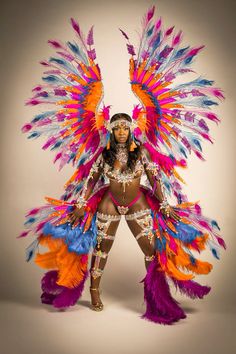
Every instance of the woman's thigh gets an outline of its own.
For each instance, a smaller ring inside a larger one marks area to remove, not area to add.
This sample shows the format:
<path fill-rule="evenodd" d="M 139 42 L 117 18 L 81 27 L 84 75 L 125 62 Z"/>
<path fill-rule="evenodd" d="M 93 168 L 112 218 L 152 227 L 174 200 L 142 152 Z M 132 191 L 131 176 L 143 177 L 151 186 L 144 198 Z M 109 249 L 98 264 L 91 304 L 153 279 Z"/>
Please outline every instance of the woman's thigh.
<path fill-rule="evenodd" d="M 155 236 L 152 231 L 153 229 L 153 221 L 149 205 L 146 200 L 144 194 L 142 199 L 141 197 L 138 202 L 133 205 L 129 210 L 126 217 L 126 221 L 130 230 L 136 239 L 140 247 L 144 254 L 149 256 L 155 254 Z"/>
<path fill-rule="evenodd" d="M 98 238 L 101 237 L 100 248 L 103 251 L 109 252 L 111 248 L 114 241 L 115 236 L 120 220 L 121 216 L 117 211 L 115 207 L 115 206 L 107 193 L 105 193 L 105 194 L 100 202 L 98 206 L 97 213 L 97 222 L 98 234 Z"/>

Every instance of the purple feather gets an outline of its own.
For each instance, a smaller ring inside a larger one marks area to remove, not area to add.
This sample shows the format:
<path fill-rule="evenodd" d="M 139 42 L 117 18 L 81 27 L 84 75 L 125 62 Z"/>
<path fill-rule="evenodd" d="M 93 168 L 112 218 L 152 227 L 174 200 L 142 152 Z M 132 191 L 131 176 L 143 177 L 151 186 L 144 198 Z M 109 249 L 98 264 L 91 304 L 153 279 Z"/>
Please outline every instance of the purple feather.
<path fill-rule="evenodd" d="M 209 128 L 204 120 L 205 119 L 200 119 L 198 123 L 198 126 L 208 132 L 209 130 Z"/>
<path fill-rule="evenodd" d="M 71 62 L 72 61 L 73 61 L 75 57 L 70 54 L 59 51 L 57 51 L 57 54 L 61 55 L 62 57 Z"/>
<path fill-rule="evenodd" d="M 96 54 L 95 49 L 91 49 L 93 50 L 88 50 L 88 55 L 91 60 L 95 60 L 96 58 Z"/>
<path fill-rule="evenodd" d="M 19 238 L 24 237 L 28 235 L 30 231 L 31 230 L 27 231 L 23 231 L 19 236 L 16 237 Z"/>
<path fill-rule="evenodd" d="M 153 7 L 149 9 L 146 15 L 145 22 L 146 24 L 150 22 L 150 21 L 153 17 L 155 10 L 155 6 L 153 6 Z"/>
<path fill-rule="evenodd" d="M 71 23 L 73 28 L 77 34 L 81 37 L 81 31 L 79 25 L 75 20 L 76 19 L 71 18 Z"/>
<path fill-rule="evenodd" d="M 176 46 L 177 45 L 181 42 L 182 36 L 182 31 L 179 31 L 177 35 L 175 36 L 174 37 L 172 41 L 172 47 Z"/>
<path fill-rule="evenodd" d="M 48 40 L 48 42 L 53 48 L 58 49 L 63 49 L 63 47 L 58 41 L 52 40 Z"/>
<path fill-rule="evenodd" d="M 150 321 L 158 323 L 170 325 L 179 320 L 186 317 L 186 315 L 182 309 L 178 306 L 178 302 L 172 298 L 169 287 L 164 272 L 158 268 L 158 261 L 156 257 L 149 265 L 147 273 L 145 277 L 141 282 L 144 282 L 144 299 L 146 303 L 146 312 L 140 317 Z"/>
<path fill-rule="evenodd" d="M 123 35 L 128 41 L 129 39 L 129 38 L 127 34 L 122 30 L 119 28 L 119 29 Z"/>
<path fill-rule="evenodd" d="M 135 55 L 135 51 L 133 45 L 127 44 L 128 53 L 132 55 L 133 57 Z"/>
<path fill-rule="evenodd" d="M 162 22 L 161 16 L 157 21 L 155 25 L 155 30 L 158 31 L 160 29 Z"/>
<path fill-rule="evenodd" d="M 32 125 L 30 124 L 25 124 L 21 129 L 22 132 L 25 133 L 31 130 L 32 129 Z"/>
<path fill-rule="evenodd" d="M 183 281 L 177 280 L 173 278 L 171 278 L 171 279 L 175 286 L 180 292 L 180 293 L 185 295 L 193 299 L 199 298 L 200 299 L 201 299 L 210 292 L 211 288 L 212 287 L 207 286 L 203 286 L 196 282 L 191 280 L 187 280 Z"/>
<path fill-rule="evenodd" d="M 91 46 L 94 44 L 93 33 L 93 27 L 94 27 L 93 25 L 89 31 L 87 39 L 87 43 L 90 47 Z"/>
<path fill-rule="evenodd" d="M 221 247 L 224 247 L 222 248 L 226 249 L 226 245 L 224 241 L 221 237 L 217 236 L 216 237 L 217 241 Z"/>
<path fill-rule="evenodd" d="M 41 61 L 40 64 L 44 66 L 50 66 L 50 64 L 49 63 L 45 61 Z"/>
<path fill-rule="evenodd" d="M 42 90 L 42 86 L 39 85 L 35 87 L 31 90 L 33 91 L 31 92 L 40 91 Z"/>
<path fill-rule="evenodd" d="M 174 26 L 170 27 L 170 28 L 166 30 L 165 35 L 165 36 L 169 36 L 173 31 L 175 26 Z"/>
<path fill-rule="evenodd" d="M 66 308 L 75 305 L 78 300 L 81 296 L 84 288 L 85 282 L 89 274 L 87 270 L 80 284 L 76 287 L 72 289 L 56 284 L 58 273 L 57 271 L 48 271 L 44 276 L 41 281 L 41 285 L 43 293 L 42 292 L 41 299 L 42 303 L 49 304 L 53 305 L 56 308 Z"/>

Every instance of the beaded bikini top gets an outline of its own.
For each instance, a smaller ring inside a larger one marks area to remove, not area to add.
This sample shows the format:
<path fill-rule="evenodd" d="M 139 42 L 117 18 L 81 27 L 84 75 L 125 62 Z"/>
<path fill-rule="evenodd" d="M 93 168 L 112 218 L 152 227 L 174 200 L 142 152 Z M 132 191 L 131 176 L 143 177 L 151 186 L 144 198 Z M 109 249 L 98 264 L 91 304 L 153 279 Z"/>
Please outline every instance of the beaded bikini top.
<path fill-rule="evenodd" d="M 99 157 L 91 169 L 91 173 L 96 172 L 100 169 L 103 175 L 109 179 L 123 184 L 124 192 L 125 192 L 126 183 L 127 184 L 131 183 L 134 179 L 143 177 L 142 176 L 145 168 L 153 171 L 154 175 L 158 174 L 158 168 L 156 164 L 150 161 L 142 149 L 140 159 L 137 160 L 133 171 L 129 168 L 127 168 L 123 171 L 119 169 L 112 167 L 104 161 L 102 154 Z M 117 151 L 116 158 L 121 164 L 126 164 L 128 159 L 127 149 L 120 144 Z"/>

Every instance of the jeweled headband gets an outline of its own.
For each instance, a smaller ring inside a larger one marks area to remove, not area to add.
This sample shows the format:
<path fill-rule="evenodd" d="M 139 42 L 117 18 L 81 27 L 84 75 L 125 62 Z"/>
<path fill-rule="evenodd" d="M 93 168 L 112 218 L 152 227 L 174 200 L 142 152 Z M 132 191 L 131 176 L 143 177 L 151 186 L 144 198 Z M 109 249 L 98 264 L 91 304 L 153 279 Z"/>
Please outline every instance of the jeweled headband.
<path fill-rule="evenodd" d="M 119 119 L 111 123 L 109 121 L 107 124 L 107 129 L 111 131 L 112 131 L 112 129 L 116 127 L 121 125 L 129 128 L 132 130 L 136 127 L 135 123 L 133 122 L 128 121 L 124 119 Z"/>

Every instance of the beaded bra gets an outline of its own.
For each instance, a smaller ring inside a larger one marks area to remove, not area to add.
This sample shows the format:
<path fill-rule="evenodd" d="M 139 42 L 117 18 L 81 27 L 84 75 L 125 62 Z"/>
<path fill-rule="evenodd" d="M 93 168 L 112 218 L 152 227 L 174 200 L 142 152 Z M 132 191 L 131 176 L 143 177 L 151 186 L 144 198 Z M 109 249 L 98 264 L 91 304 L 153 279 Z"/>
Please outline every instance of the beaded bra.
<path fill-rule="evenodd" d="M 126 168 L 123 172 L 119 169 L 112 167 L 104 161 L 102 154 L 101 154 L 91 168 L 88 180 L 96 171 L 100 170 L 102 174 L 110 180 L 113 180 L 119 183 L 123 184 L 124 193 L 126 185 L 131 183 L 134 179 L 143 177 L 144 168 L 147 170 L 151 170 L 155 176 L 159 174 L 159 170 L 157 165 L 154 162 L 150 161 L 144 150 L 141 150 L 141 158 L 137 160 L 133 172 L 130 168 Z M 116 159 L 122 164 L 126 164 L 128 159 L 128 155 L 126 147 L 122 144 L 118 144 L 117 154 L 116 155 Z"/>

